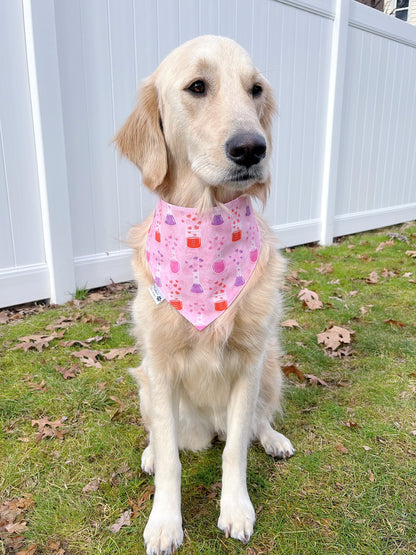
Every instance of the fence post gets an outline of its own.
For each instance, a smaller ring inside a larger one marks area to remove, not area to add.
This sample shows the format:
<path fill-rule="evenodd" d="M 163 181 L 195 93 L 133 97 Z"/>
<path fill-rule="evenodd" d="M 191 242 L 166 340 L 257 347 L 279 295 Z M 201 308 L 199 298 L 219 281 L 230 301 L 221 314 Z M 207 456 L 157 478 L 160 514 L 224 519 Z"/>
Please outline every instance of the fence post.
<path fill-rule="evenodd" d="M 56 37 L 54 0 L 23 0 L 23 8 L 30 89 L 41 202 L 46 260 L 49 269 L 51 302 L 60 304 L 70 300 L 75 290 L 75 284 L 66 162 L 57 46 Z"/>
<path fill-rule="evenodd" d="M 337 0 L 335 17 L 333 26 L 328 95 L 328 104 L 324 156 L 321 207 L 321 225 L 320 242 L 325 245 L 332 244 L 333 236 L 338 169 L 341 133 L 343 97 L 345 71 L 348 42 L 349 13 L 351 0 Z"/>

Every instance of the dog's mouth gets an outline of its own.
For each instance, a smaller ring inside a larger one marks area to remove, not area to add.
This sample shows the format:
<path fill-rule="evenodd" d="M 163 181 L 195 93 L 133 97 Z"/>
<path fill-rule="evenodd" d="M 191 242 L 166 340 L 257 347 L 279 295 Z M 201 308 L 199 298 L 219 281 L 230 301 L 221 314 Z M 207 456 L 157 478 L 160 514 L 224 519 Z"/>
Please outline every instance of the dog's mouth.
<path fill-rule="evenodd" d="M 262 182 L 264 179 L 264 175 L 263 171 L 258 168 L 249 168 L 248 170 L 242 171 L 229 172 L 229 173 L 223 181 L 223 185 L 238 186 L 246 188 L 252 185 L 256 182 Z"/>

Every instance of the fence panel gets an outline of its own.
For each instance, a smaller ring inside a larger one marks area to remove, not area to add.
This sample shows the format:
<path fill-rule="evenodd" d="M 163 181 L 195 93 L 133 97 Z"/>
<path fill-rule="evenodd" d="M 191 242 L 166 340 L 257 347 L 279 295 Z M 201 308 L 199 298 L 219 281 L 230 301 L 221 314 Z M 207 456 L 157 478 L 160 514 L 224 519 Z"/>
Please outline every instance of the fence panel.
<path fill-rule="evenodd" d="M 26 53 L 25 35 L 22 5 L 18 2 L 0 2 L 0 9 L 0 169 L 0 306 L 25 302 L 40 298 L 48 298 L 50 292 L 49 275 L 45 257 L 42 214 L 38 180 L 38 174 Z"/>
<path fill-rule="evenodd" d="M 338 235 L 360 231 L 411 219 L 416 217 L 416 106 L 412 99 L 416 98 L 416 30 L 410 26 L 353 2 L 351 8 L 345 83 L 343 98 L 341 152 L 337 187 L 334 235 Z"/>
<path fill-rule="evenodd" d="M 7 87 L 0 87 L 0 307 L 44 298 L 63 303 L 77 287 L 94 287 L 131 278 L 130 251 L 124 241 L 129 226 L 143 219 L 155 205 L 155 198 L 140 185 L 140 174 L 133 165 L 119 157 L 111 143 L 114 133 L 134 107 L 138 83 L 155 69 L 165 55 L 183 41 L 205 33 L 226 35 L 242 43 L 274 88 L 279 109 L 274 128 L 274 150 L 272 160 L 272 192 L 265 214 L 285 246 L 320 240 L 328 243 L 335 236 L 416 218 L 416 71 L 416 28 L 350 0 L 106 0 L 42 0 L 22 0 L 0 3 L 0 64 Z"/>

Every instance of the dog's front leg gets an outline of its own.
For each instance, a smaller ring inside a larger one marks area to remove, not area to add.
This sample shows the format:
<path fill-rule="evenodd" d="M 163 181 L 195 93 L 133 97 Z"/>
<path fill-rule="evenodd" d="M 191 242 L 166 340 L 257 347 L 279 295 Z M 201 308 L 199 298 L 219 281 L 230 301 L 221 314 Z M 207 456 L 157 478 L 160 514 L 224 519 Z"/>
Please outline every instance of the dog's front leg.
<path fill-rule="evenodd" d="M 255 518 L 255 512 L 247 491 L 246 475 L 247 461 L 247 451 L 252 420 L 255 408 L 259 385 L 257 377 L 253 374 L 245 373 L 239 377 L 233 387 L 227 412 L 227 436 L 226 443 L 223 453 L 223 465 L 222 488 L 220 516 L 218 522 L 218 527 L 225 532 L 226 537 L 230 536 L 247 544 L 252 534 Z"/>
<path fill-rule="evenodd" d="M 160 374 L 156 376 L 149 371 L 149 389 L 151 405 L 150 411 L 151 431 L 151 447 L 154 453 L 155 461 L 155 493 L 153 507 L 143 535 L 145 541 L 147 555 L 168 555 L 176 551 L 183 539 L 181 511 L 181 466 L 179 458 L 177 434 L 179 403 L 178 391 L 166 377 Z"/>

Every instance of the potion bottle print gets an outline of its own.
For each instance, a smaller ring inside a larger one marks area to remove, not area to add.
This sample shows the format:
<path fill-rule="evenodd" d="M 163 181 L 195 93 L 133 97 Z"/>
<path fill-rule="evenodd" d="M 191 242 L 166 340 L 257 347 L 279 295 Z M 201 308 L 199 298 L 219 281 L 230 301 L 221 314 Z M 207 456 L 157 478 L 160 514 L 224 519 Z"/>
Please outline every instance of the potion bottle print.
<path fill-rule="evenodd" d="M 251 246 L 250 250 L 249 255 L 251 262 L 256 262 L 258 257 L 258 249 L 257 249 L 255 244 L 254 241 L 251 241 Z"/>
<path fill-rule="evenodd" d="M 239 287 L 243 286 L 245 283 L 244 277 L 243 277 L 241 272 L 241 268 L 238 264 L 237 268 L 237 272 L 236 277 L 234 284 L 234 286 Z"/>
<path fill-rule="evenodd" d="M 169 301 L 170 303 L 174 308 L 178 310 L 182 310 L 183 306 L 183 302 L 181 297 L 179 294 L 175 293 L 171 293 Z"/>
<path fill-rule="evenodd" d="M 176 225 L 176 221 L 172 213 L 172 209 L 170 205 L 167 205 L 167 213 L 165 219 L 165 223 L 168 225 L 172 226 Z"/>
<path fill-rule="evenodd" d="M 252 214 L 251 213 L 250 203 L 247 201 L 245 213 L 246 217 L 248 217 Z"/>
<path fill-rule="evenodd" d="M 212 267 L 213 271 L 218 274 L 223 272 L 225 268 L 225 263 L 221 250 L 219 250 L 216 255 L 216 259 L 213 264 Z"/>
<path fill-rule="evenodd" d="M 227 300 L 227 296 L 225 292 L 226 291 L 220 291 L 215 294 L 214 299 L 214 305 L 215 311 L 221 312 L 227 309 L 228 305 Z"/>
<path fill-rule="evenodd" d="M 158 261 L 157 268 L 155 279 L 155 284 L 159 287 L 163 286 L 162 285 L 161 278 L 161 265 Z"/>
<path fill-rule="evenodd" d="M 221 212 L 219 208 L 217 207 L 215 207 L 214 211 L 214 215 L 212 221 L 211 220 L 211 225 L 216 226 L 222 225 L 224 222 L 224 220 L 221 214 Z"/>
<path fill-rule="evenodd" d="M 155 240 L 160 243 L 161 241 L 160 223 L 158 222 L 156 223 L 155 236 Z"/>
<path fill-rule="evenodd" d="M 187 246 L 190 248 L 197 248 L 201 247 L 201 231 L 199 228 L 195 229 L 192 229 L 188 228 L 187 233 Z"/>
<path fill-rule="evenodd" d="M 236 242 L 240 240 L 242 237 L 242 230 L 240 226 L 239 222 L 233 222 L 232 229 L 232 242 Z"/>
<path fill-rule="evenodd" d="M 170 261 L 170 266 L 171 272 L 175 274 L 179 272 L 180 266 L 180 264 L 178 260 L 177 259 L 176 252 L 174 249 L 172 252 L 172 257 Z"/>
<path fill-rule="evenodd" d="M 203 289 L 200 283 L 199 272 L 198 270 L 194 270 L 193 273 L 193 283 L 191 288 L 191 292 L 193 293 L 197 293 L 198 294 L 203 293 Z"/>

